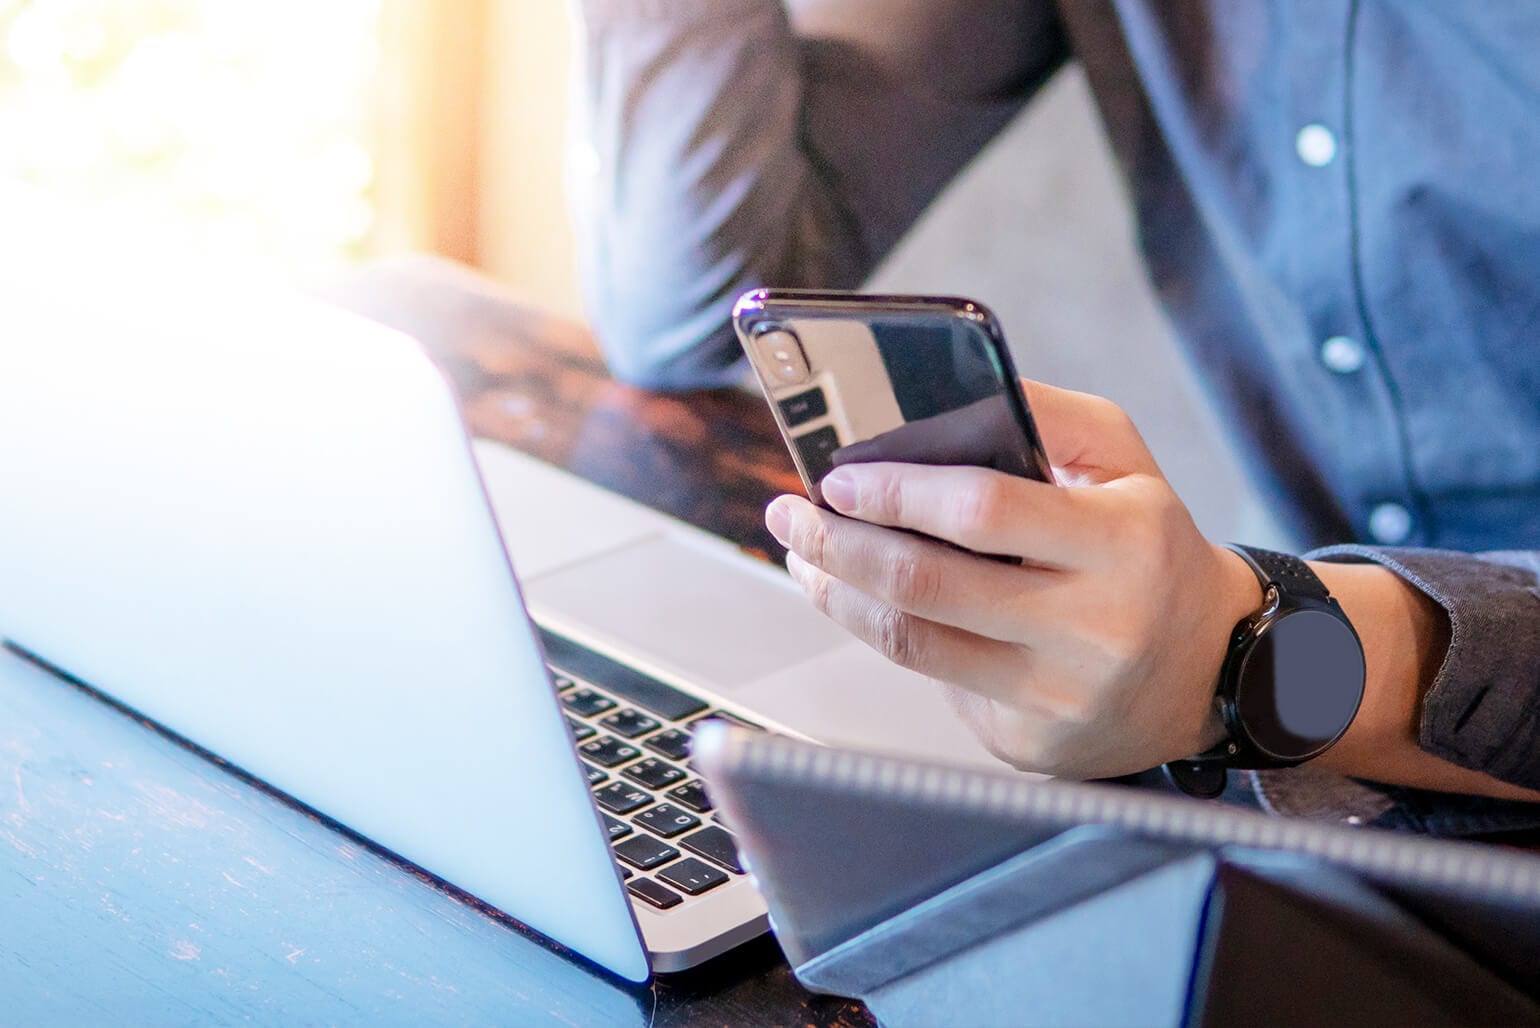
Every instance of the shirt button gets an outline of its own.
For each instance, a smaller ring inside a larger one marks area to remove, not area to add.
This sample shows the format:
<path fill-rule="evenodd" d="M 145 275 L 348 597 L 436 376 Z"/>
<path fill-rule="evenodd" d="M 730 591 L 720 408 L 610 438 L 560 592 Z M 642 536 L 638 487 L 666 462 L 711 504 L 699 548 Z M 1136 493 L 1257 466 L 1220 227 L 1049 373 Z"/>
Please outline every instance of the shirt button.
<path fill-rule="evenodd" d="M 1335 374 L 1346 375 L 1360 371 L 1365 361 L 1365 350 L 1361 343 L 1349 337 L 1339 335 L 1328 338 L 1322 343 L 1319 356 L 1324 366 Z"/>
<path fill-rule="evenodd" d="M 1403 542 L 1410 536 L 1412 528 L 1412 518 L 1410 512 L 1402 505 L 1395 503 L 1381 503 L 1372 509 L 1369 520 L 1369 530 L 1374 539 L 1384 545 L 1394 545 Z"/>
<path fill-rule="evenodd" d="M 1334 134 L 1324 125 L 1317 123 L 1311 123 L 1301 128 L 1296 137 L 1296 150 L 1299 157 L 1304 163 L 1312 167 L 1323 167 L 1331 163 L 1336 154 L 1337 146 Z"/>

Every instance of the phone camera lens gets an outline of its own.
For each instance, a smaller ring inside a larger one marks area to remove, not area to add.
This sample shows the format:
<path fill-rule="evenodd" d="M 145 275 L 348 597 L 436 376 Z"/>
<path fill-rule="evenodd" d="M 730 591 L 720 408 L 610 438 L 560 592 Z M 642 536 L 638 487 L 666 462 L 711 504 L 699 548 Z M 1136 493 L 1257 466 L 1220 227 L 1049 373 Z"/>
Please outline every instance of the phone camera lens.
<path fill-rule="evenodd" d="M 784 329 L 771 329 L 760 334 L 755 341 L 762 364 L 779 383 L 786 385 L 797 385 L 810 378 L 810 368 L 800 343 L 794 334 Z"/>

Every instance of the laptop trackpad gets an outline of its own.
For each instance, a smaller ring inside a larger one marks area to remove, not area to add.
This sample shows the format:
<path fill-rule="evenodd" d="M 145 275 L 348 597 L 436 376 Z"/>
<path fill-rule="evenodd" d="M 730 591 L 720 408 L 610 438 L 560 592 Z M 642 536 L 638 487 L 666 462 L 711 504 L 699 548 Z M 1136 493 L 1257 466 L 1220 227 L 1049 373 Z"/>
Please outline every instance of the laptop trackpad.
<path fill-rule="evenodd" d="M 851 642 L 849 634 L 813 609 L 791 582 L 778 572 L 743 565 L 752 559 L 660 534 L 543 575 L 526 584 L 526 599 L 535 618 L 579 630 L 594 641 L 649 660 L 711 689 L 748 683 Z"/>

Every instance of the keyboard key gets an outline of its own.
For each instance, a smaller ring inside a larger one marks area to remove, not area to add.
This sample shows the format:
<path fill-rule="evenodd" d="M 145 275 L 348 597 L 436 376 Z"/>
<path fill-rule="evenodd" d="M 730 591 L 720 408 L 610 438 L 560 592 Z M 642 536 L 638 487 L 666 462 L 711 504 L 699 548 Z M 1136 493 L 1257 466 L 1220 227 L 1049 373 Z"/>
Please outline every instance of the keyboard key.
<path fill-rule="evenodd" d="M 564 692 L 575 688 L 576 684 L 570 677 L 553 671 L 553 681 L 559 691 Z"/>
<path fill-rule="evenodd" d="M 683 902 L 682 898 L 676 893 L 647 878 L 642 878 L 628 883 L 628 889 L 632 895 L 659 909 L 668 909 Z"/>
<path fill-rule="evenodd" d="M 691 852 L 704 857 L 737 873 L 742 874 L 744 869 L 739 858 L 735 841 L 727 831 L 717 826 L 708 826 L 682 839 L 680 845 Z"/>
<path fill-rule="evenodd" d="M 687 775 L 684 770 L 657 758 L 650 757 L 630 765 L 622 773 L 626 776 L 651 789 L 660 790 L 683 780 Z"/>
<path fill-rule="evenodd" d="M 618 865 L 622 874 L 623 880 L 631 879 L 634 875 L 634 872 L 629 868 L 623 865 Z"/>
<path fill-rule="evenodd" d="M 600 806 L 614 814 L 623 815 L 654 801 L 651 795 L 637 787 L 623 782 L 616 781 L 593 791 L 593 796 Z"/>
<path fill-rule="evenodd" d="M 691 857 L 682 860 L 659 872 L 658 877 L 689 895 L 697 895 L 731 880 L 726 873 L 711 866 L 698 859 Z"/>
<path fill-rule="evenodd" d="M 593 727 L 570 716 L 564 716 L 575 740 L 580 742 L 593 736 L 598 733 Z"/>
<path fill-rule="evenodd" d="M 670 801 L 690 809 L 698 813 L 704 813 L 713 809 L 713 805 L 701 781 L 694 780 L 668 790 L 665 794 Z"/>
<path fill-rule="evenodd" d="M 675 688 L 600 655 L 565 638 L 540 628 L 539 633 L 546 654 L 552 666 L 583 679 L 596 683 L 638 707 L 664 719 L 679 720 L 695 715 L 707 709 L 706 703 Z"/>
<path fill-rule="evenodd" d="M 679 808 L 666 803 L 661 803 L 633 818 L 633 823 L 640 825 L 665 838 L 670 838 L 701 824 L 699 818 Z"/>
<path fill-rule="evenodd" d="M 652 731 L 660 727 L 660 722 L 631 708 L 624 708 L 601 719 L 600 724 L 617 735 L 632 739 Z"/>
<path fill-rule="evenodd" d="M 669 729 L 653 736 L 643 742 L 645 747 L 673 760 L 682 761 L 689 755 L 691 737 L 688 732 L 678 729 Z"/>
<path fill-rule="evenodd" d="M 585 758 L 604 768 L 612 768 L 640 755 L 640 750 L 633 746 L 621 742 L 609 736 L 602 736 L 579 745 L 579 749 Z"/>
<path fill-rule="evenodd" d="M 582 762 L 583 769 L 587 777 L 587 782 L 590 787 L 595 786 L 607 780 L 609 776 L 606 772 L 584 762 Z"/>
<path fill-rule="evenodd" d="M 609 840 L 614 841 L 632 833 L 633 829 L 629 824 L 606 814 L 602 814 L 607 831 Z"/>
<path fill-rule="evenodd" d="M 589 688 L 581 688 L 562 694 L 561 699 L 568 709 L 584 717 L 590 717 L 612 709 L 617 705 L 614 701 Z"/>
<path fill-rule="evenodd" d="M 646 871 L 675 859 L 680 855 L 679 851 L 661 841 L 645 835 L 639 835 L 615 844 L 612 848 L 618 858 L 642 871 Z"/>

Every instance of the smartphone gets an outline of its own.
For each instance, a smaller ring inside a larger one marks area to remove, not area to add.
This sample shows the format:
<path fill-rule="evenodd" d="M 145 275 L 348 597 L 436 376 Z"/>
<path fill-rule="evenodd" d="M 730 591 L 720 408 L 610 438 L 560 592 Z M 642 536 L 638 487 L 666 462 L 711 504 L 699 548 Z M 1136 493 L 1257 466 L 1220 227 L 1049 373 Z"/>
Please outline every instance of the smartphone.
<path fill-rule="evenodd" d="M 734 326 L 812 501 L 826 507 L 818 484 L 829 471 L 840 464 L 885 461 L 941 465 L 975 465 L 1052 483 L 1053 475 L 998 322 L 982 304 L 959 298 L 756 289 L 741 296 L 734 309 Z"/>

